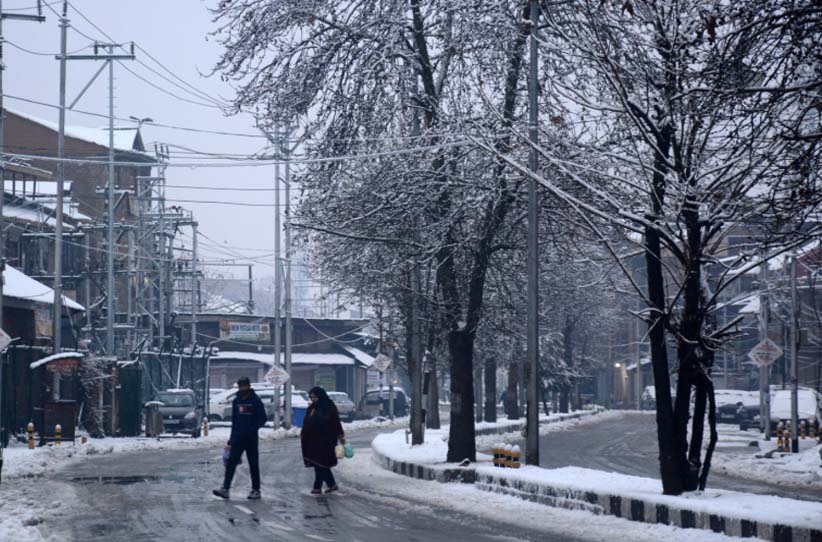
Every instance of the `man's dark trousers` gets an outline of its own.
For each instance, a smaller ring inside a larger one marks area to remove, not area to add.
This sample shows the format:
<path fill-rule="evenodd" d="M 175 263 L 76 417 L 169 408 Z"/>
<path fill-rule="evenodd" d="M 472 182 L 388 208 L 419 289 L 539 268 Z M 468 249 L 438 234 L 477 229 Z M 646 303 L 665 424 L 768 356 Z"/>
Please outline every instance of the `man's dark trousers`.
<path fill-rule="evenodd" d="M 223 488 L 230 489 L 237 465 L 244 451 L 249 465 L 252 483 L 252 489 L 256 490 L 260 490 L 259 449 L 259 439 L 256 434 L 252 436 L 232 438 L 229 458 L 225 473 Z"/>

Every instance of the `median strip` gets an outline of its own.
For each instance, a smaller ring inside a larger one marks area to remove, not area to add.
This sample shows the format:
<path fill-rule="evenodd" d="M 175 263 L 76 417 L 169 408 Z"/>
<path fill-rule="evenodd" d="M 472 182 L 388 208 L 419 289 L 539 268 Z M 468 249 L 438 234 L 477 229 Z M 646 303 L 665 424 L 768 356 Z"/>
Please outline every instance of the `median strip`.
<path fill-rule="evenodd" d="M 663 496 L 660 480 L 574 467 L 551 469 L 527 466 L 520 469 L 494 468 L 491 455 L 478 454 L 479 463 L 463 467 L 445 463 L 447 448 L 447 430 L 434 431 L 428 430 L 425 445 L 410 447 L 403 431 L 379 435 L 372 443 L 373 459 L 385 469 L 404 476 L 443 483 L 468 483 L 483 491 L 509 495 L 550 506 L 614 516 L 637 522 L 666 524 L 683 528 L 703 529 L 738 537 L 755 537 L 776 542 L 822 542 L 822 503 L 802 501 L 771 496 L 711 489 L 678 496 Z"/>

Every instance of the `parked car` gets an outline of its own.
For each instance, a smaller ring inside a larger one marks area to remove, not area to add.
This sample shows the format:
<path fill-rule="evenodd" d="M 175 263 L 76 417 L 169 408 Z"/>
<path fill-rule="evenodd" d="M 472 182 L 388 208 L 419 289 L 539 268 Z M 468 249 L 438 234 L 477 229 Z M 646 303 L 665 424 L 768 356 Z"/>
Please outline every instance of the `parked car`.
<path fill-rule="evenodd" d="M 753 420 L 755 416 L 759 413 L 759 395 L 758 391 L 752 391 L 732 389 L 715 389 L 715 399 L 717 407 L 717 422 L 725 424 L 739 424 L 741 430 L 745 430 L 754 425 Z"/>
<path fill-rule="evenodd" d="M 822 395 L 815 390 L 808 388 L 799 388 L 798 393 L 798 406 L 797 413 L 800 426 L 804 420 L 807 431 L 812 424 L 818 431 L 822 418 Z M 776 436 L 778 423 L 782 423 L 784 428 L 791 419 L 791 389 L 780 389 L 771 392 L 771 434 Z M 762 427 L 760 417 L 757 413 L 755 423 Z"/>
<path fill-rule="evenodd" d="M 274 420 L 274 415 L 276 407 L 275 396 L 275 388 L 253 388 L 254 392 L 259 396 L 265 407 L 267 418 L 270 421 Z M 224 421 L 231 421 L 232 415 L 233 400 L 236 396 L 237 392 L 235 389 L 234 393 L 229 396 L 230 398 L 229 402 L 225 405 L 222 411 L 221 418 Z"/>
<path fill-rule="evenodd" d="M 197 439 L 200 435 L 203 417 L 203 408 L 197 404 L 197 398 L 193 390 L 187 389 L 169 389 L 156 394 L 154 401 L 160 403 L 159 413 L 162 418 L 165 432 L 174 433 L 185 433 L 190 434 Z"/>
<path fill-rule="evenodd" d="M 822 421 L 822 395 L 811 388 L 798 388 L 798 419 L 799 423 L 805 422 L 806 428 L 813 424 L 818 430 Z M 771 436 L 777 435 L 777 426 L 781 422 L 784 428 L 791 419 L 791 389 L 771 389 Z M 757 425 L 760 429 L 764 428 L 758 412 L 753 418 L 753 425 Z"/>
<path fill-rule="evenodd" d="M 234 387 L 222 391 L 210 398 L 208 419 L 211 421 L 231 421 L 231 413 L 232 403 L 238 392 L 238 388 Z M 266 394 L 272 404 L 270 407 L 266 404 L 266 409 L 269 419 L 273 419 L 273 400 L 274 388 L 271 388 L 267 383 L 261 384 L 252 385 L 252 389 L 262 398 L 262 393 Z M 264 398 L 262 402 L 267 403 Z"/>
<path fill-rule="evenodd" d="M 330 398 L 336 405 L 341 419 L 351 422 L 355 419 L 356 413 L 356 408 L 354 403 L 349 396 L 345 392 L 329 391 L 328 394 Z"/>
<path fill-rule="evenodd" d="M 367 391 L 356 410 L 368 417 L 380 415 L 385 416 L 389 415 L 389 391 L 387 387 L 382 390 L 377 389 Z M 408 414 L 409 402 L 405 393 L 401 388 L 395 387 L 393 395 L 394 399 L 394 414 L 397 416 L 404 416 Z"/>

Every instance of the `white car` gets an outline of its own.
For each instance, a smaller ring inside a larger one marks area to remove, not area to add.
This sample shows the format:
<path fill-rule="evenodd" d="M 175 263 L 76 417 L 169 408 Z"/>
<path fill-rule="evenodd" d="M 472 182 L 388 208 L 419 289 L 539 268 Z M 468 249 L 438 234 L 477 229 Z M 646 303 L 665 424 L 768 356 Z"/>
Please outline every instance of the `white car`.
<path fill-rule="evenodd" d="M 355 404 L 345 392 L 329 391 L 328 394 L 330 399 L 334 402 L 337 407 L 341 420 L 347 421 L 349 422 L 354 421 L 356 414 Z"/>
<path fill-rule="evenodd" d="M 222 391 L 210 398 L 208 419 L 211 421 L 231 421 L 231 413 L 232 403 L 238 392 L 238 388 L 234 387 Z M 274 388 L 252 385 L 252 389 L 260 396 L 266 406 L 266 410 L 269 418 L 273 418 L 273 406 L 269 407 L 268 403 L 273 403 Z"/>

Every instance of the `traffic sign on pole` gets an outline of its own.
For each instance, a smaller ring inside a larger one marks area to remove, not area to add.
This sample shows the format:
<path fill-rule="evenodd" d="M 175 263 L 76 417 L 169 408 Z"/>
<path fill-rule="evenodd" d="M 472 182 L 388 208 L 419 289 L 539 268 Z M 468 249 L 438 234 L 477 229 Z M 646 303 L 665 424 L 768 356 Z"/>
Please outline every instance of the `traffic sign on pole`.
<path fill-rule="evenodd" d="M 0 351 L 5 350 L 12 341 L 12 339 L 5 331 L 0 328 Z"/>
<path fill-rule="evenodd" d="M 372 367 L 382 373 L 384 373 L 392 363 L 392 359 L 384 354 L 380 354 L 375 358 Z"/>
<path fill-rule="evenodd" d="M 265 374 L 264 379 L 272 384 L 272 386 L 277 387 L 281 386 L 286 383 L 290 380 L 290 376 L 288 372 L 283 368 L 278 366 L 274 366 Z"/>
<path fill-rule="evenodd" d="M 755 364 L 761 367 L 765 367 L 770 365 L 784 354 L 782 348 L 769 338 L 766 338 L 755 346 L 748 354 Z"/>

